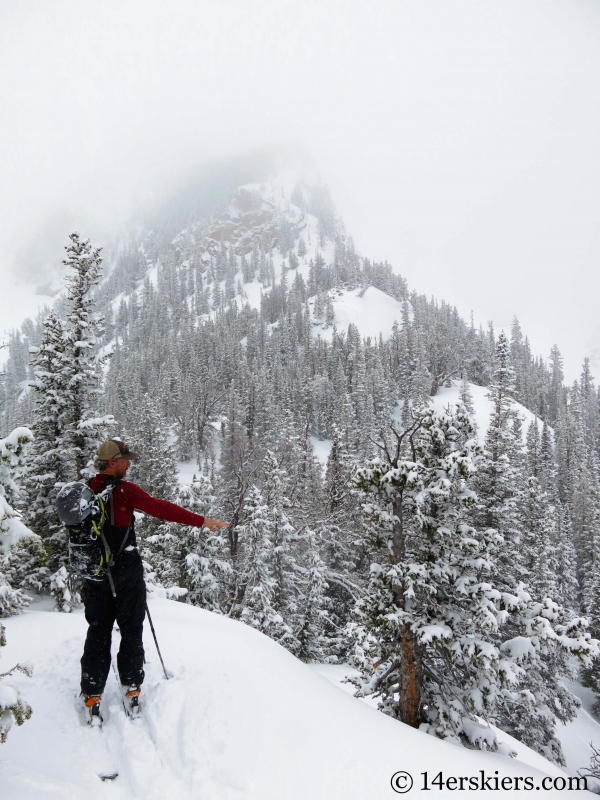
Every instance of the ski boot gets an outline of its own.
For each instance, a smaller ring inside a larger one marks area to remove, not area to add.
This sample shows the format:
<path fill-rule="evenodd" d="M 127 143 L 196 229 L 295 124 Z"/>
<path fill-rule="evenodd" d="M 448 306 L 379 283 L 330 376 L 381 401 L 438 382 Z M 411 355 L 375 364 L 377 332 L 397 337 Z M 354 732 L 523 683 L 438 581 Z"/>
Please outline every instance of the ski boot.
<path fill-rule="evenodd" d="M 88 724 L 92 726 L 101 726 L 103 721 L 100 711 L 101 695 L 90 695 L 84 694 L 83 697 L 86 710 L 88 714 Z"/>
<path fill-rule="evenodd" d="M 130 716 L 135 716 L 139 714 L 141 710 L 140 697 L 141 687 L 136 685 L 128 687 L 125 694 L 127 709 Z"/>

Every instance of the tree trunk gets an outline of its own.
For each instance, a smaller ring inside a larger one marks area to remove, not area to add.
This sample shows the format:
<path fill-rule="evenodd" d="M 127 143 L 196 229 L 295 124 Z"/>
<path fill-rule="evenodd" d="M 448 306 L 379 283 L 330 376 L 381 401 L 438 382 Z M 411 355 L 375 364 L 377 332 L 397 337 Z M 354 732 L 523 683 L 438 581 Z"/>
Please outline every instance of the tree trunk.
<path fill-rule="evenodd" d="M 415 728 L 420 724 L 421 676 L 421 651 L 415 636 L 408 626 L 403 626 L 400 635 L 401 659 L 400 672 L 399 717 L 402 722 Z"/>
<path fill-rule="evenodd" d="M 418 727 L 420 720 L 421 677 L 421 650 L 415 636 L 407 624 L 401 627 L 399 643 L 401 663 L 400 667 L 399 710 L 399 719 L 412 727 Z M 393 513 L 396 518 L 393 531 L 393 547 L 390 560 L 393 564 L 404 560 L 406 553 L 406 543 L 404 530 L 403 507 L 403 500 L 402 493 L 398 493 L 393 502 Z M 397 587 L 395 593 L 395 599 L 398 606 L 406 610 L 404 593 L 401 588 Z"/>

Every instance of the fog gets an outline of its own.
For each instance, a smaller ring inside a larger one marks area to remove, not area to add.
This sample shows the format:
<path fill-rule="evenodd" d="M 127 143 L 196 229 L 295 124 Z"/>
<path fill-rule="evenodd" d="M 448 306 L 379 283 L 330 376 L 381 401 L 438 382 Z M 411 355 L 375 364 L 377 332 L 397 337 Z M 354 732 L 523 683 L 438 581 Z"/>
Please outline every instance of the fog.
<path fill-rule="evenodd" d="M 590 1 L 391 2 L 230 0 L 200 2 L 17 0 L 0 4 L 0 263 L 2 328 L 13 327 L 50 299 L 67 235 L 74 228 L 100 243 L 110 240 L 142 208 L 163 198 L 198 166 L 280 142 L 297 143 L 311 153 L 361 254 L 391 263 L 408 278 L 410 287 L 456 304 L 464 315 L 508 329 L 516 313 L 536 352 L 547 356 L 554 341 L 562 348 L 568 378 L 577 377 L 584 354 L 592 358 L 600 379 L 599 260 L 600 147 L 600 4 Z"/>

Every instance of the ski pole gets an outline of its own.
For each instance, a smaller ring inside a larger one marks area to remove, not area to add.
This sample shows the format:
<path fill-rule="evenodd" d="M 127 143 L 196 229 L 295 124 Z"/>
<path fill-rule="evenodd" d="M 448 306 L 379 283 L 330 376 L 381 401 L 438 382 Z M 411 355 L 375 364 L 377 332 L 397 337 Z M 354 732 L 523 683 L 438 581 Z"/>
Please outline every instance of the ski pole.
<path fill-rule="evenodd" d="M 146 611 L 157 650 L 166 679 L 168 680 L 169 678 L 159 647 L 155 631 L 149 610 L 147 602 L 146 603 Z"/>

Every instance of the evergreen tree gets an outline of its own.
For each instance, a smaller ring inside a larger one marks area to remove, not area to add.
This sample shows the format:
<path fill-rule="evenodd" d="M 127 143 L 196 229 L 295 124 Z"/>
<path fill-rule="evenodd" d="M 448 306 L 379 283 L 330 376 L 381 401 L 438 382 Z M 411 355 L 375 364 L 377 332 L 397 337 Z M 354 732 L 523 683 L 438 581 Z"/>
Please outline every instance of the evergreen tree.
<path fill-rule="evenodd" d="M 473 400 L 473 396 L 465 373 L 462 377 L 459 392 L 459 397 L 460 401 L 472 418 L 474 427 L 476 429 L 474 417 L 475 413 L 475 409 Z"/>
<path fill-rule="evenodd" d="M 267 517 L 270 524 L 270 537 L 272 548 L 272 559 L 271 564 L 273 583 L 272 605 L 281 616 L 285 627 L 279 642 L 292 651 L 297 650 L 298 644 L 293 633 L 293 617 L 297 610 L 297 566 L 293 547 L 295 532 L 286 512 L 289 502 L 285 492 L 288 478 L 286 471 L 281 468 L 274 453 L 269 450 L 264 459 L 263 465 L 265 477 L 264 495 L 268 510 Z"/>
<path fill-rule="evenodd" d="M 498 339 L 495 356 L 494 378 L 488 389 L 488 396 L 494 406 L 485 440 L 483 457 L 479 464 L 474 486 L 479 501 L 473 516 L 474 524 L 481 529 L 493 529 L 503 541 L 495 571 L 495 579 L 510 592 L 525 578 L 526 569 L 521 548 L 521 523 L 518 506 L 518 491 L 522 481 L 517 454 L 522 444 L 516 440 L 513 423 L 512 398 L 514 387 L 514 374 L 510 362 L 510 353 L 508 341 L 502 331 Z"/>
<path fill-rule="evenodd" d="M 295 646 L 292 652 L 300 659 L 307 662 L 323 662 L 326 658 L 327 643 L 324 635 L 325 621 L 327 616 L 325 592 L 327 588 L 326 567 L 320 556 L 316 540 L 316 534 L 309 528 L 304 535 L 304 541 L 307 547 L 307 565 L 297 605 L 297 610 L 292 621 Z"/>
<path fill-rule="evenodd" d="M 140 458 L 132 469 L 132 478 L 146 491 L 153 496 L 172 502 L 176 500 L 177 484 L 177 470 L 173 447 L 168 441 L 168 432 L 166 422 L 155 400 L 147 395 L 138 395 L 136 403 L 138 414 L 137 421 L 131 433 L 131 438 L 140 454 Z M 140 549 L 143 560 L 147 563 L 146 569 L 153 573 L 155 581 L 166 588 L 179 585 L 181 574 L 181 532 L 178 526 L 145 515 L 136 525 L 136 532 L 140 540 Z"/>
<path fill-rule="evenodd" d="M 186 527 L 180 534 L 181 540 L 182 574 L 179 584 L 188 591 L 185 597 L 186 602 L 219 613 L 225 608 L 224 593 L 231 574 L 231 566 L 227 558 L 227 543 L 224 537 L 217 532 L 213 533 L 205 529 Z M 209 518 L 216 513 L 216 497 L 213 493 L 212 483 L 207 475 L 194 476 L 190 487 L 181 487 L 178 494 L 178 503 L 193 512 Z"/>
<path fill-rule="evenodd" d="M 65 356 L 70 367 L 64 405 L 66 413 L 65 437 L 69 453 L 68 461 L 76 480 L 93 473 L 93 458 L 97 448 L 106 435 L 106 427 L 114 422 L 112 415 L 99 416 L 98 411 L 101 392 L 102 360 L 98 358 L 96 351 L 99 336 L 103 330 L 104 318 L 96 310 L 96 304 L 93 294 L 100 281 L 100 266 L 102 261 L 99 249 L 92 249 L 88 240 L 82 241 L 78 233 L 74 233 L 69 236 L 71 242 L 66 248 L 66 258 L 62 263 L 75 273 L 67 279 L 68 293 L 68 305 L 65 335 Z"/>
<path fill-rule="evenodd" d="M 29 466 L 25 478 L 25 520 L 30 529 L 42 538 L 49 560 L 41 573 L 34 564 L 29 572 L 30 579 L 36 582 L 38 591 L 43 587 L 48 588 L 49 577 L 65 564 L 67 547 L 65 530 L 58 517 L 55 503 L 59 489 L 73 477 L 73 464 L 68 461 L 70 453 L 66 437 L 67 423 L 70 413 L 65 388 L 68 384 L 71 367 L 66 351 L 66 333 L 64 323 L 52 312 L 44 322 L 44 333 L 40 348 L 31 348 L 35 381 L 33 386 L 36 396 L 33 431 L 35 436 L 31 449 Z"/>
<path fill-rule="evenodd" d="M 41 557 L 41 540 L 25 526 L 15 506 L 19 495 L 19 488 L 15 481 L 15 472 L 22 468 L 27 448 L 34 438 L 28 428 L 17 428 L 5 439 L 0 440 L 0 617 L 16 614 L 29 604 L 29 599 L 19 587 L 33 588 L 26 581 L 27 576 L 21 573 L 21 557 L 32 553 Z"/>
<path fill-rule="evenodd" d="M 427 410 L 417 417 L 410 428 L 395 432 L 395 441 L 383 444 L 383 456 L 358 469 L 355 481 L 364 494 L 367 529 L 375 557 L 366 594 L 357 606 L 358 622 L 356 656 L 362 674 L 358 694 L 380 696 L 380 709 L 414 727 L 422 725 L 440 737 L 464 740 L 477 747 L 496 747 L 495 736 L 475 718 L 491 714 L 500 682 L 498 650 L 489 644 L 490 633 L 496 630 L 503 616 L 494 591 L 488 582 L 496 541 L 495 534 L 479 533 L 466 522 L 467 509 L 476 498 L 466 485 L 478 454 L 467 412 L 462 405 L 441 415 Z"/>
<path fill-rule="evenodd" d="M 249 491 L 244 510 L 246 520 L 241 531 L 245 548 L 244 566 L 241 579 L 242 593 L 242 601 L 239 613 L 241 620 L 273 638 L 279 639 L 288 631 L 280 613 L 273 606 L 275 583 L 272 573 L 273 547 L 271 538 L 272 526 L 267 507 L 259 489 L 255 486 Z"/>

